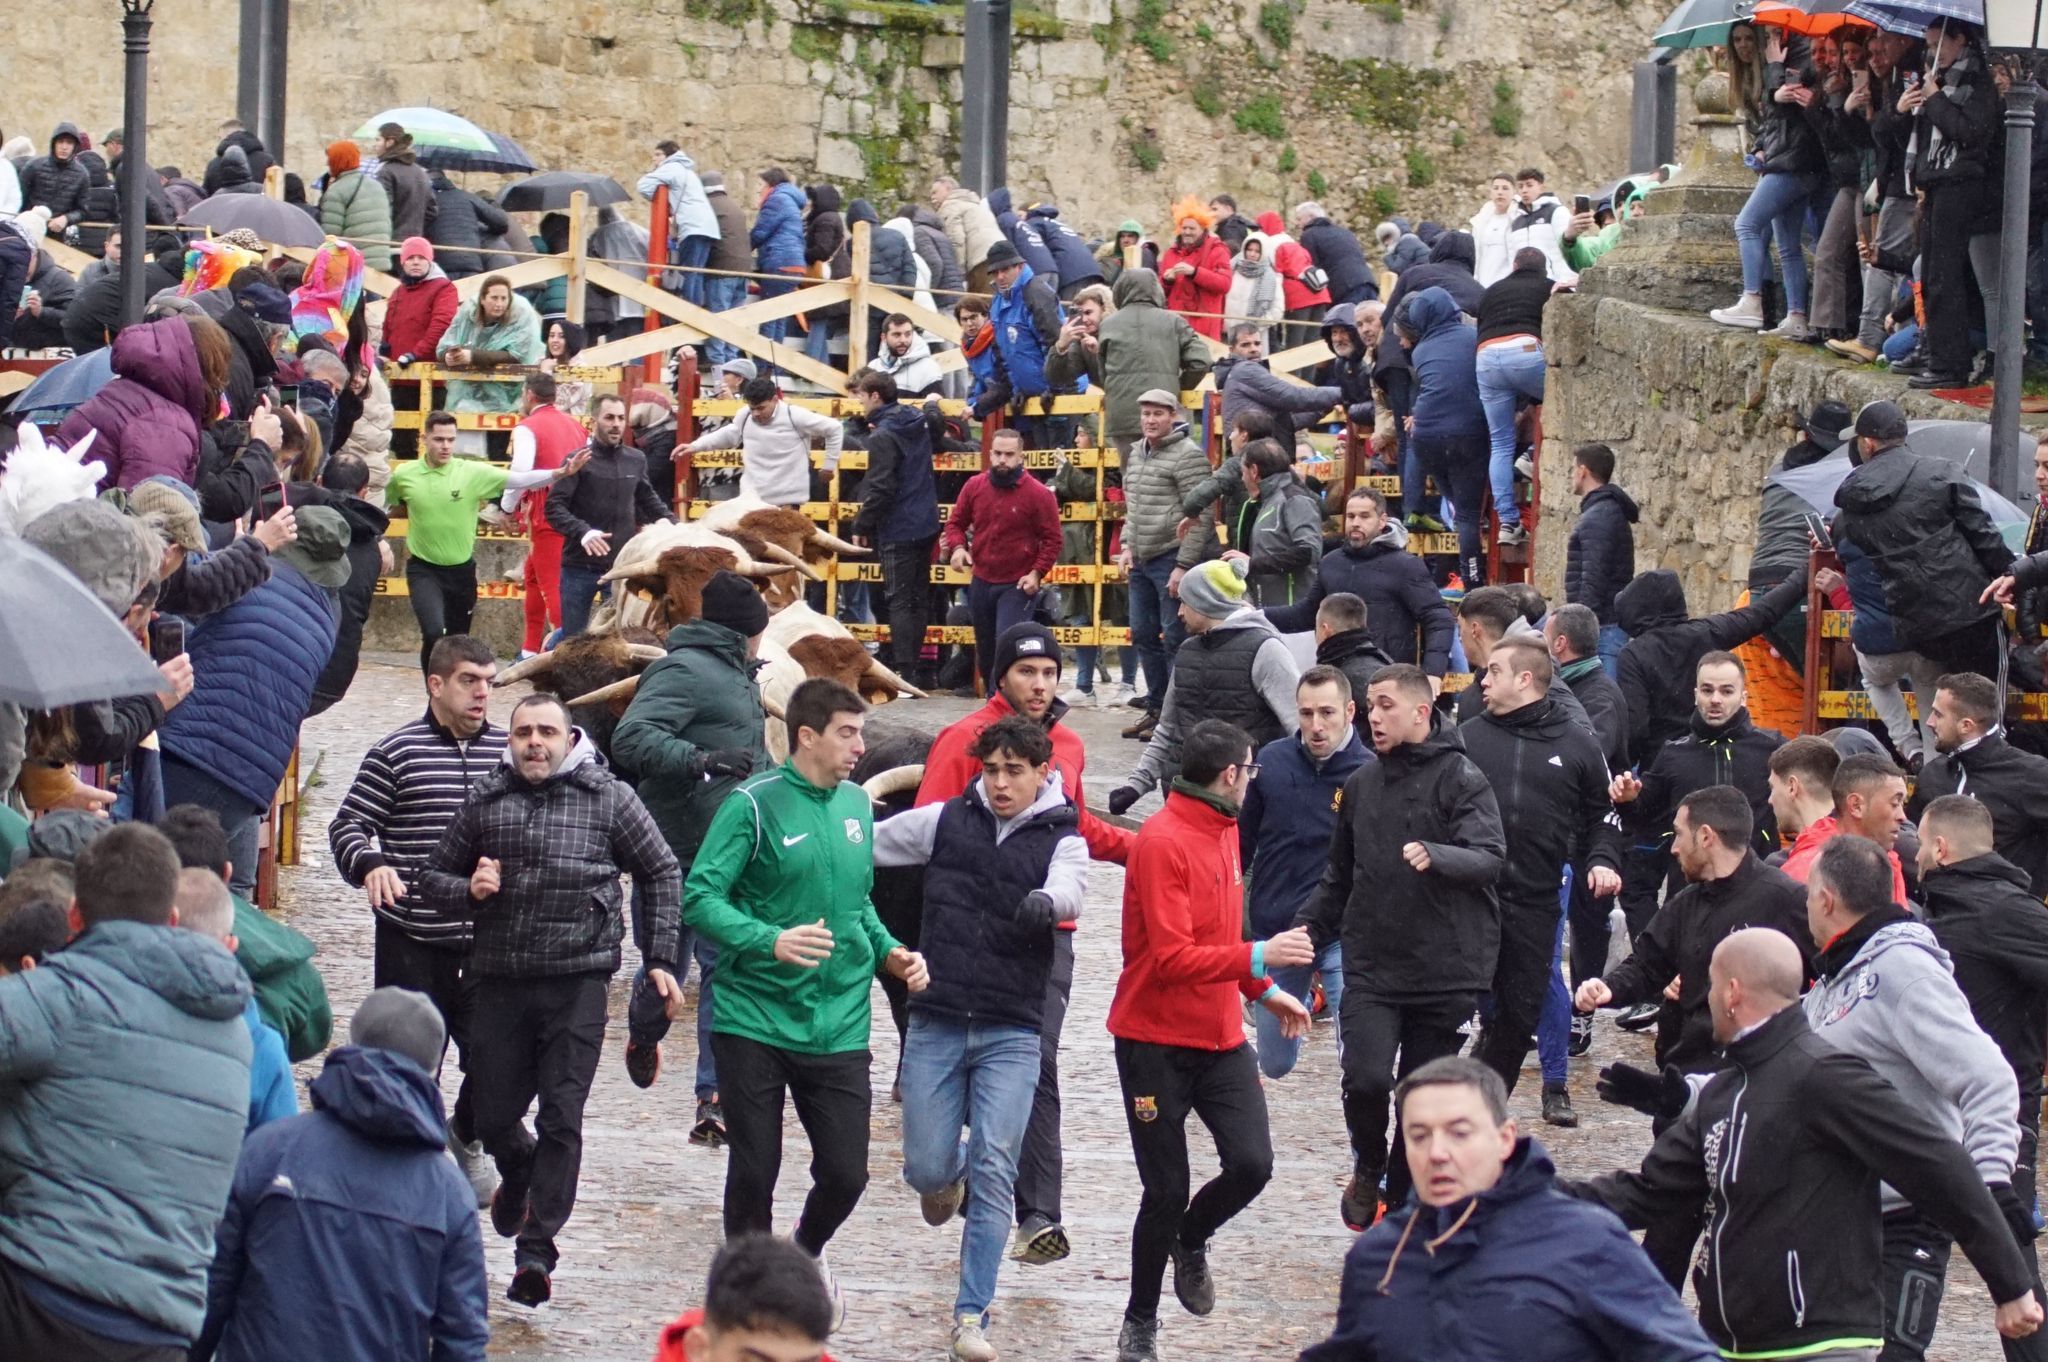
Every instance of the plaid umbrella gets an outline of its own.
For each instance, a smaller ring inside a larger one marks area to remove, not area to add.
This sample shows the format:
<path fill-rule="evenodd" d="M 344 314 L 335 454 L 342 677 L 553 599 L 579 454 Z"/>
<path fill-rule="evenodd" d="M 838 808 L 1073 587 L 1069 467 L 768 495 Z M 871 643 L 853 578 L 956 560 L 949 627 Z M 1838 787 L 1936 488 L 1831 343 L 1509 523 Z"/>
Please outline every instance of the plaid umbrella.
<path fill-rule="evenodd" d="M 1947 21 L 1960 21 L 1982 26 L 1985 22 L 1984 0 L 1851 0 L 1846 12 L 1852 17 L 1866 20 L 1890 32 L 1919 37 L 1925 28 Z"/>
<path fill-rule="evenodd" d="M 463 118 L 429 107 L 407 107 L 387 110 L 370 118 L 351 135 L 357 141 L 373 141 L 382 123 L 399 123 L 411 137 L 420 164 L 445 170 L 497 173 L 519 173 L 535 170 L 535 163 L 519 144 L 506 137 L 481 128 Z"/>

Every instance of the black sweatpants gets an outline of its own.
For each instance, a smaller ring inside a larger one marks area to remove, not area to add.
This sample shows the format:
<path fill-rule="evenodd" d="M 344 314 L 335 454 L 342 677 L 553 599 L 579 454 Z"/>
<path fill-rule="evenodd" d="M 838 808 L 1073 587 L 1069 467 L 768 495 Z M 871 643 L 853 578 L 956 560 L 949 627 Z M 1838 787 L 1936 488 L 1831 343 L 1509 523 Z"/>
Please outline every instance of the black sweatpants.
<path fill-rule="evenodd" d="M 1396 999 L 1375 996 L 1370 982 L 1347 973 L 1339 1017 L 1342 1039 L 1342 1100 L 1358 1176 L 1374 1185 L 1385 1173 L 1388 1204 L 1399 1205 L 1412 1184 L 1405 1156 L 1390 1158 L 1389 1127 L 1392 1094 L 1398 1080 L 1430 1061 L 1458 1053 L 1459 1027 L 1472 1017 L 1477 999 L 1472 993 Z M 1397 1139 L 1392 1152 L 1402 1153 Z"/>
<path fill-rule="evenodd" d="M 516 1241 L 516 1260 L 553 1270 L 559 1256 L 554 1240 L 573 1210 L 581 1159 L 583 1113 L 601 1055 L 606 1022 L 608 973 L 592 972 L 540 978 L 481 977 L 477 982 L 471 1046 L 474 1118 L 479 1136 L 494 1159 L 505 1186 L 500 1196 L 526 1195 L 528 1211 Z M 526 1131 L 524 1116 L 538 1098 L 534 1133 Z"/>
<path fill-rule="evenodd" d="M 932 615 L 931 566 L 937 535 L 914 541 L 882 544 L 879 549 L 887 623 L 890 630 L 889 653 L 891 666 L 906 680 L 916 684 L 925 632 Z"/>
<path fill-rule="evenodd" d="M 0 1358 L 35 1362 L 185 1362 L 189 1350 L 183 1346 L 159 1346 L 118 1342 L 71 1324 L 48 1312 L 20 1288 L 20 1270 L 0 1262 Z"/>
<path fill-rule="evenodd" d="M 474 558 L 460 565 L 442 566 L 413 557 L 407 561 L 405 573 L 411 605 L 422 636 L 421 665 L 424 674 L 434 644 L 445 634 L 469 634 L 477 598 L 477 578 Z"/>
<path fill-rule="evenodd" d="M 747 1233 L 773 1233 L 773 1200 L 782 1158 L 784 1098 L 786 1093 L 812 1146 L 811 1187 L 792 1238 L 816 1257 L 857 1206 L 868 1180 L 871 1054 L 865 1050 L 817 1056 L 772 1046 L 735 1035 L 714 1031 L 712 1039 L 727 1130 L 728 1167 L 723 1206 L 724 1231 L 728 1239 Z"/>
<path fill-rule="evenodd" d="M 1501 937 L 1492 989 L 1493 1015 L 1473 1056 L 1494 1069 L 1512 1093 L 1523 1063 L 1534 1044 L 1535 1030 L 1549 984 L 1549 974 L 1554 958 L 1558 909 L 1554 895 L 1548 905 L 1502 902 L 1500 911 Z"/>
<path fill-rule="evenodd" d="M 1662 893 L 1671 868 L 1671 859 L 1667 843 L 1661 841 L 1655 844 L 1630 846 L 1624 853 L 1622 870 L 1623 886 L 1618 901 L 1623 909 L 1627 930 L 1632 941 L 1644 931 L 1659 908 Z"/>
<path fill-rule="evenodd" d="M 476 980 L 466 972 L 467 946 L 441 947 L 417 940 L 381 916 L 375 920 L 373 956 L 373 987 L 397 986 L 426 994 L 441 1014 L 463 1075 L 449 1125 L 456 1139 L 466 1144 L 477 1139 L 470 1065 L 469 1046 L 476 996 Z"/>
<path fill-rule="evenodd" d="M 1568 904 L 1568 928 L 1570 940 L 1569 979 L 1573 991 L 1587 979 L 1600 977 L 1604 974 L 1611 942 L 1611 913 L 1615 903 L 1614 898 L 1594 898 L 1586 879 L 1589 867 L 1582 861 L 1573 867 L 1573 875 Z"/>
<path fill-rule="evenodd" d="M 1063 1152 L 1061 1127 L 1062 1113 L 1058 1064 L 1060 1039 L 1072 989 L 1075 957 L 1074 932 L 1055 932 L 1055 950 L 1048 982 L 1041 1028 L 1041 1070 L 1013 1187 L 1019 1224 L 1033 1212 L 1057 1224 L 1062 1221 Z"/>
<path fill-rule="evenodd" d="M 1222 1052 L 1117 1039 L 1114 1050 L 1142 1193 L 1133 1233 L 1131 1284 L 1126 1316 L 1154 1320 L 1172 1244 L 1203 1248 L 1214 1233 L 1253 1201 L 1272 1178 L 1273 1160 L 1267 1109 L 1253 1048 L 1248 1042 Z M 1189 1199 L 1190 1172 L 1185 1120 L 1193 1111 L 1214 1139 L 1221 1171 Z"/>

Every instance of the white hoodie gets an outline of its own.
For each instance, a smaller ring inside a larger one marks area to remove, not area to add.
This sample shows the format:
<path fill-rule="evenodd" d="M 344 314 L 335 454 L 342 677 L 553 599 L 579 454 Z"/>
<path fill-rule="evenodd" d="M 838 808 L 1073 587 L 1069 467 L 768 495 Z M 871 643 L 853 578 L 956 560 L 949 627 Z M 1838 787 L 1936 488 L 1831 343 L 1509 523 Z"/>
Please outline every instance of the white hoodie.
<path fill-rule="evenodd" d="M 943 372 L 932 355 L 929 343 L 922 332 L 913 332 L 909 350 L 900 358 L 892 354 L 885 339 L 879 344 L 873 364 L 874 368 L 895 378 L 900 395 L 907 399 L 937 387 L 943 380 Z"/>
<path fill-rule="evenodd" d="M 1511 229 L 1517 210 L 1512 203 L 1506 213 L 1496 212 L 1489 200 L 1468 222 L 1475 246 L 1474 277 L 1483 286 L 1490 286 L 1511 272 L 1513 251 L 1509 244 Z"/>
<path fill-rule="evenodd" d="M 1530 208 L 1512 207 L 1507 244 L 1510 261 L 1515 252 L 1528 246 L 1542 250 L 1546 258 L 1548 277 L 1555 283 L 1575 285 L 1579 276 L 1565 261 L 1562 254 L 1563 233 L 1570 220 L 1570 211 L 1551 193 L 1546 190 Z"/>
<path fill-rule="evenodd" d="M 736 419 L 690 443 L 686 452 L 740 448 L 742 452 L 741 492 L 779 506 L 796 506 L 810 500 L 810 453 L 814 443 L 825 445 L 825 469 L 835 469 L 842 450 L 844 430 L 837 420 L 795 405 L 786 399 L 779 401 L 772 417 L 765 423 L 756 420 L 750 410 L 742 410 Z"/>
<path fill-rule="evenodd" d="M 930 265 L 918 252 L 914 225 L 908 218 L 898 216 L 882 224 L 883 229 L 895 232 L 902 237 L 910 249 L 916 268 L 916 279 L 912 300 L 921 307 L 937 311 L 930 290 Z"/>

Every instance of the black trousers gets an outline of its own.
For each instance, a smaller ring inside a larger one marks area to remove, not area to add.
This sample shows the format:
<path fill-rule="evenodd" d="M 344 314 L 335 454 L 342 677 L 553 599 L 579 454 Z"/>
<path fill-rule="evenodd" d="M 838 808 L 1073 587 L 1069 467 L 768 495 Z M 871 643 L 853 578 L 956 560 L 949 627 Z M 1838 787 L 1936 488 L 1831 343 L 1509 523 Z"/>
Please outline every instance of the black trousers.
<path fill-rule="evenodd" d="M 397 986 L 425 993 L 441 1013 L 463 1074 L 450 1124 L 455 1138 L 465 1144 L 477 1139 L 469 1045 L 476 1001 L 476 979 L 466 971 L 467 947 L 441 947 L 417 940 L 380 916 L 375 923 L 373 958 L 373 987 Z"/>
<path fill-rule="evenodd" d="M 1968 253 L 1970 239 L 1983 225 L 1985 195 L 1980 181 L 1969 180 L 1932 186 L 1926 190 L 1927 233 L 1923 236 L 1922 273 L 1926 317 L 1925 342 L 1932 370 L 1943 373 L 1962 373 L 1969 368 L 1972 356 L 1969 334 L 1970 304 L 1973 286 Z"/>
<path fill-rule="evenodd" d="M 434 644 L 446 634 L 467 634 L 470 630 L 477 598 L 477 579 L 474 559 L 459 565 L 441 566 L 413 557 L 408 560 L 405 573 L 411 605 L 422 635 L 421 664 L 424 673 Z"/>
<path fill-rule="evenodd" d="M 1502 902 L 1500 911 L 1501 939 L 1491 992 L 1494 1012 L 1473 1055 L 1499 1074 L 1512 1093 L 1524 1061 L 1534 1044 L 1535 1031 L 1549 983 L 1549 972 L 1553 961 L 1558 911 L 1554 897 L 1549 905 Z"/>
<path fill-rule="evenodd" d="M 551 1272 L 559 1257 L 554 1240 L 573 1210 L 581 1159 L 583 1114 L 603 1047 L 609 974 L 591 972 L 543 978 L 481 977 L 477 982 L 472 1044 L 475 1124 L 505 1183 L 501 1196 L 525 1194 L 528 1211 L 515 1243 L 518 1263 L 537 1263 Z M 525 1113 L 538 1100 L 534 1133 L 524 1128 Z"/>
<path fill-rule="evenodd" d="M 1881 1281 L 1883 1294 L 1885 1343 L 1879 1362 L 1916 1362 L 1924 1357 L 1935 1332 L 1952 1242 L 1948 1234 L 1910 1207 L 1884 1215 Z"/>
<path fill-rule="evenodd" d="M 1604 975 L 1611 942 L 1610 914 L 1615 902 L 1612 898 L 1594 898 L 1586 881 L 1588 867 L 1582 862 L 1575 865 L 1568 903 L 1568 929 L 1570 941 L 1569 980 L 1573 991 L 1587 979 Z"/>
<path fill-rule="evenodd" d="M 1019 1223 L 1034 1212 L 1055 1223 L 1062 1221 L 1063 1155 L 1061 1126 L 1062 1112 L 1058 1063 L 1060 1039 L 1072 989 L 1075 958 L 1074 932 L 1055 932 L 1055 950 L 1047 987 L 1041 1031 L 1041 1071 L 1020 1155 L 1013 1189 Z"/>
<path fill-rule="evenodd" d="M 0 1261 L 0 1357 L 15 1362 L 185 1362 L 189 1350 L 182 1346 L 157 1346 L 119 1342 L 77 1327 L 47 1312 L 21 1289 L 17 1270 Z"/>
<path fill-rule="evenodd" d="M 0 297 L 7 300 L 6 306 L 0 308 L 0 348 L 12 344 L 17 315 L 16 309 L 36 260 L 37 252 L 19 234 L 10 231 L 0 234 Z M 31 320 L 24 313 L 23 320 Z"/>
<path fill-rule="evenodd" d="M 1273 1159 L 1267 1109 L 1252 1045 L 1245 1043 L 1221 1052 L 1118 1039 L 1113 1044 L 1142 1195 L 1133 1233 L 1131 1284 L 1126 1316 L 1142 1319 L 1156 1319 L 1164 1272 L 1175 1240 L 1189 1248 L 1202 1248 L 1217 1230 L 1249 1205 L 1272 1179 Z M 1215 1140 L 1220 1172 L 1189 1198 L 1190 1172 L 1185 1121 L 1192 1111 Z"/>
<path fill-rule="evenodd" d="M 1358 1176 L 1374 1184 L 1385 1173 L 1388 1203 L 1399 1205 L 1412 1185 L 1405 1157 L 1389 1158 L 1389 1123 L 1393 1090 L 1399 1078 L 1432 1061 L 1459 1052 L 1459 1027 L 1473 1016 L 1476 1000 L 1472 993 L 1392 1000 L 1375 996 L 1368 981 L 1347 975 L 1338 1018 L 1342 1036 L 1342 1100 Z"/>
<path fill-rule="evenodd" d="M 937 535 L 918 540 L 880 545 L 879 555 L 890 640 L 889 649 L 893 668 L 906 680 L 916 683 L 925 631 L 932 615 L 932 587 L 930 573 Z"/>
<path fill-rule="evenodd" d="M 871 1055 L 865 1050 L 820 1056 L 801 1053 L 716 1031 L 711 1036 L 727 1130 L 728 1166 L 723 1206 L 724 1230 L 728 1239 L 747 1233 L 773 1233 L 773 1200 L 782 1157 L 784 1099 L 786 1093 L 812 1146 L 811 1187 L 792 1238 L 810 1254 L 819 1254 L 858 1204 L 868 1180 Z"/>
<path fill-rule="evenodd" d="M 1954 671 L 1974 672 L 1994 681 L 1998 680 L 2001 655 L 1998 620 L 1987 619 L 1959 630 L 1921 641 L 1914 649 Z"/>
<path fill-rule="evenodd" d="M 1619 897 L 1631 941 L 1640 934 L 1655 915 L 1670 867 L 1671 857 L 1664 843 L 1647 846 L 1631 846 L 1623 853 L 1623 887 Z"/>

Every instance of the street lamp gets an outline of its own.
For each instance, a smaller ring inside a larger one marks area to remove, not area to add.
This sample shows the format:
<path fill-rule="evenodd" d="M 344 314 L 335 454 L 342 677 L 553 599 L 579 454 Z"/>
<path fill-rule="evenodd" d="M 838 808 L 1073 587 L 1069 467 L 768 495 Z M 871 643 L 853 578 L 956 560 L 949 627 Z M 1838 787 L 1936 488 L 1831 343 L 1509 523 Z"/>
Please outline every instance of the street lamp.
<path fill-rule="evenodd" d="M 151 14 L 155 0 L 122 0 L 125 63 L 124 140 L 119 190 L 122 245 L 121 274 L 121 310 L 123 325 L 140 321 L 146 304 L 146 269 L 149 259 L 145 226 L 148 186 L 145 177 L 153 174 L 148 157 L 147 76 Z"/>
<path fill-rule="evenodd" d="M 1994 383 L 1989 481 L 1993 490 L 2010 499 L 2015 495 L 2019 473 L 2014 455 L 2018 434 L 2028 247 L 2029 183 L 2038 89 L 2035 79 L 2035 57 L 2044 45 L 2044 0 L 1985 0 L 1987 46 L 2004 52 L 2003 60 L 2011 80 L 2005 99 L 2006 140 L 1999 273 L 2001 282 L 1998 315 L 1995 319 Z"/>

